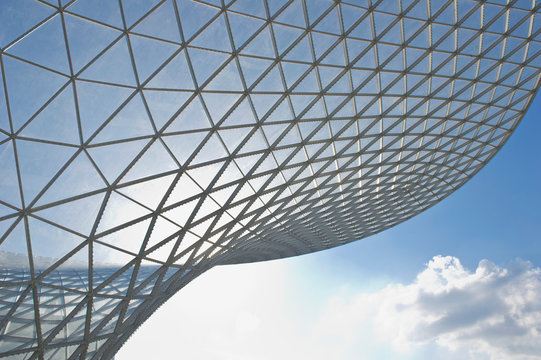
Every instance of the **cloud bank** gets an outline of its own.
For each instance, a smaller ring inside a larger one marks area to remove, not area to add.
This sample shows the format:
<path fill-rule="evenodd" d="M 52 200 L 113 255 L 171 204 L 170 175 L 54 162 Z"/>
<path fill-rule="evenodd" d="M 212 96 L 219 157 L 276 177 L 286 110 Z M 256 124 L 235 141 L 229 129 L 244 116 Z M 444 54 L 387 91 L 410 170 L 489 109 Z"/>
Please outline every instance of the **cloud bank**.
<path fill-rule="evenodd" d="M 533 267 L 531 263 L 518 260 L 512 263 L 506 268 L 499 267 L 487 260 L 482 260 L 474 272 L 465 269 L 457 258 L 449 256 L 435 256 L 426 266 L 413 283 L 392 285 L 373 293 L 361 293 L 353 296 L 349 303 L 335 299 L 336 304 L 330 306 L 322 321 L 322 326 L 331 319 L 343 319 L 338 321 L 350 322 L 349 328 L 354 329 L 359 323 L 369 321 L 378 337 L 391 343 L 394 351 L 406 353 L 417 347 L 425 345 L 435 345 L 473 359 L 486 358 L 495 360 L 504 359 L 541 359 L 541 269 Z"/>
<path fill-rule="evenodd" d="M 487 260 L 482 260 L 474 272 L 464 268 L 456 257 L 435 256 L 410 284 L 390 284 L 378 291 L 362 292 L 344 286 L 344 291 L 326 294 L 320 290 L 326 283 L 312 282 L 317 288 L 312 288 L 302 281 L 303 276 L 318 277 L 318 272 L 292 276 L 292 262 L 276 262 L 219 268 L 195 281 L 168 303 L 135 334 L 117 356 L 119 360 L 143 356 L 147 350 L 149 355 L 167 357 L 166 349 L 171 348 L 171 356 L 195 359 L 330 359 L 418 359 L 433 358 L 442 359 L 541 360 L 541 270 L 528 262 L 517 260 L 504 267 L 500 267 Z M 161 348 L 148 347 L 149 342 Z"/>

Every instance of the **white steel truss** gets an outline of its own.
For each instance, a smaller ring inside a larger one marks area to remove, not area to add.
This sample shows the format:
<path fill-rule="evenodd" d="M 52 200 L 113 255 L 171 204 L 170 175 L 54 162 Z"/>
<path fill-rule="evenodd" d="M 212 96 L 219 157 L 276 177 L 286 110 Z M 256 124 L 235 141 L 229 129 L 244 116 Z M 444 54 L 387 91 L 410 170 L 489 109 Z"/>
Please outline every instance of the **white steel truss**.
<path fill-rule="evenodd" d="M 366 237 L 410 218 L 445 198 L 479 171 L 502 146 L 522 118 L 537 91 L 540 77 L 541 23 L 537 1 L 411 0 L 140 0 L 7 0 L 0 2 L 0 304 L 0 357 L 23 359 L 111 358 L 132 332 L 166 300 L 202 272 L 216 265 L 267 260 L 322 250 Z"/>

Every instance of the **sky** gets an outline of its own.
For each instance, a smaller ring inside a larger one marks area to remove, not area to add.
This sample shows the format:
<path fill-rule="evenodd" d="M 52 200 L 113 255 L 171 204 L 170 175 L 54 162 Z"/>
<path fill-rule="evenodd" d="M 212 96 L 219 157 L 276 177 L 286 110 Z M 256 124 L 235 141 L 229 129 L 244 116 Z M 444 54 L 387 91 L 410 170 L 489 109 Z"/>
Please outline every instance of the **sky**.
<path fill-rule="evenodd" d="M 541 359 L 541 307 L 540 184 L 541 166 L 536 145 L 541 126 L 537 118 L 541 105 L 539 98 L 507 145 L 479 174 L 441 203 L 398 226 L 355 243 L 314 254 L 262 263 L 217 267 L 197 278 L 168 302 L 135 333 L 115 358 L 268 359 L 376 359 Z M 219 11 L 190 0 L 176 3 L 199 8 L 198 16 L 185 16 L 182 22 L 190 47 L 183 53 L 176 19 L 171 11 L 172 1 L 165 1 L 145 19 L 141 18 L 152 2 L 123 2 L 126 26 L 132 26 L 128 44 L 118 2 L 71 1 L 63 20 L 48 3 L 58 5 L 57 0 L 27 1 L 5 1 L 0 12 L 2 60 L 0 95 L 0 234 L 6 234 L 0 245 L 0 252 L 32 253 L 56 261 L 75 249 L 70 259 L 78 266 L 88 260 L 86 244 L 108 185 L 119 183 L 121 188 L 108 198 L 103 217 L 96 223 L 98 235 L 92 249 L 96 262 L 124 264 L 141 251 L 141 242 L 133 240 L 144 235 L 149 222 L 141 219 L 157 208 L 161 186 L 164 194 L 174 175 L 159 177 L 163 183 L 151 183 L 152 192 L 141 191 L 136 183 L 145 177 L 175 171 L 186 161 L 213 125 L 222 120 L 224 109 L 243 92 L 236 65 L 228 65 L 211 81 L 212 74 L 255 30 L 244 15 L 230 13 L 233 48 L 222 27 L 223 15 L 198 35 L 197 31 Z M 284 56 L 284 68 L 313 56 L 298 44 L 288 50 L 300 29 L 275 24 L 277 48 Z M 263 70 L 255 66 L 257 56 L 274 58 L 274 50 L 253 38 L 238 57 L 244 76 L 254 83 Z M 223 143 L 208 141 L 193 163 L 219 161 L 240 146 L 241 131 L 226 138 L 225 131 L 219 133 Z M 158 223 L 153 230 L 154 242 L 180 230 L 192 210 L 168 213 L 180 224 Z M 254 101 L 254 110 L 237 106 L 239 119 L 263 115 L 268 109 L 266 101 Z M 343 66 L 344 53 L 332 61 L 323 42 L 313 49 L 324 65 Z M 277 20 L 304 27 L 295 1 Z M 316 37 L 337 32 L 337 21 L 321 21 L 311 34 Z M 271 93 L 285 91 L 283 80 L 260 83 L 254 90 Z M 284 79 L 288 88 L 303 94 L 304 81 L 296 83 L 302 71 L 296 70 Z M 330 2 L 308 0 L 309 17 L 326 8 Z M 256 2 L 240 1 L 231 9 L 251 14 Z M 195 88 L 194 80 L 205 89 L 176 115 Z M 188 174 L 200 179 L 215 175 L 214 164 L 209 164 L 204 177 L 190 167 Z M 164 262 L 170 251 L 164 246 L 148 256 Z M 23 205 L 32 210 L 27 224 L 17 219 Z M 186 58 L 197 64 L 192 77 L 187 74 Z M 294 112 L 303 113 L 302 100 L 291 101 Z M 422 1 L 411 16 L 424 16 L 425 8 Z M 180 142 L 175 132 L 188 132 L 189 142 Z M 268 2 L 275 12 L 285 0 Z M 355 12 L 343 11 L 344 21 L 357 16 Z M 178 186 L 177 196 L 186 197 L 186 187 Z M 264 136 L 278 137 L 264 124 Z M 141 150 L 141 156 L 133 167 L 127 166 Z M 390 11 L 382 1 L 378 10 Z M 121 227 L 137 219 L 137 226 Z M 291 94 L 290 99 L 302 99 L 302 95 Z M 344 91 L 333 87 L 329 93 Z M 355 50 L 355 41 L 346 45 Z M 29 266 L 28 256 L 21 261 Z"/>
<path fill-rule="evenodd" d="M 541 192 L 539 188 L 541 168 L 537 139 L 541 129 L 541 100 L 538 96 L 515 132 L 504 147 L 480 172 L 461 188 L 438 204 L 417 216 L 386 231 L 347 245 L 313 254 L 268 262 L 218 267 L 205 273 L 175 295 L 138 329 L 116 356 L 117 360 L 140 358 L 239 359 L 329 359 L 427 359 L 539 359 L 541 338 Z"/>

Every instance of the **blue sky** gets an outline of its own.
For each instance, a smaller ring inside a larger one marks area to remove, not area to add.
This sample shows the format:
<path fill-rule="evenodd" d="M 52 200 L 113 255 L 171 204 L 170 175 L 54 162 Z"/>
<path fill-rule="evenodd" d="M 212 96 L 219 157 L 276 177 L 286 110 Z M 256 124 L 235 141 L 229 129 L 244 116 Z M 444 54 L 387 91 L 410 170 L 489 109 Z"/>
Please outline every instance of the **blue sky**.
<path fill-rule="evenodd" d="M 517 342 L 539 344 L 539 334 L 524 339 L 510 324 L 501 327 L 508 332 L 503 339 L 493 337 L 494 327 L 483 328 L 483 324 L 509 312 L 511 317 L 523 319 L 525 332 L 536 330 L 528 320 L 533 316 L 525 311 L 519 313 L 499 305 L 513 303 L 506 294 L 512 293 L 531 307 L 538 318 L 541 307 L 538 299 L 541 294 L 541 194 L 540 188 L 541 168 L 537 139 L 541 126 L 538 116 L 541 110 L 541 98 L 537 97 L 520 125 L 500 152 L 472 179 L 460 189 L 429 210 L 389 230 L 344 246 L 309 255 L 269 262 L 216 268 L 194 281 L 162 307 L 130 339 L 117 355 L 119 360 L 142 356 L 176 357 L 183 354 L 192 359 L 264 359 L 268 358 L 413 359 L 537 359 L 536 352 L 510 351 Z M 459 325 L 441 332 L 421 322 L 431 309 L 419 301 L 410 306 L 418 311 L 395 314 L 383 305 L 387 301 L 396 306 L 405 296 L 432 293 L 439 312 L 453 314 L 453 306 L 466 309 L 452 320 Z M 446 274 L 433 269 L 438 255 L 449 256 L 444 267 L 451 274 L 441 283 L 426 285 L 425 280 L 435 273 Z M 412 323 L 432 332 L 428 337 L 416 340 L 407 326 Z M 401 337 L 384 327 L 388 323 L 408 336 Z M 453 295 L 456 289 L 467 295 L 465 301 Z M 527 286 L 535 298 L 524 295 Z M 156 345 L 151 348 L 145 346 L 150 339 Z M 460 279 L 453 286 L 449 279 Z M 457 266 L 455 260 L 461 262 L 463 267 Z M 493 282 L 494 278 L 507 280 Z"/>

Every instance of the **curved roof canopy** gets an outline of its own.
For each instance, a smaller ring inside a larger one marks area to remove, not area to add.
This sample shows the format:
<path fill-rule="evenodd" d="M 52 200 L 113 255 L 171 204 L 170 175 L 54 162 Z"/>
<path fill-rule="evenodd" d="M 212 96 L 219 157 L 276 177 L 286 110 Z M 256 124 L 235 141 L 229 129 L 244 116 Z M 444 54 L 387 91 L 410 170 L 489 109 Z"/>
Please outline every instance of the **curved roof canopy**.
<path fill-rule="evenodd" d="M 214 265 L 265 260 L 313 252 L 357 240 L 398 224 L 442 200 L 480 170 L 507 140 L 533 99 L 539 85 L 541 24 L 536 1 L 409 0 L 379 1 L 273 0 L 173 0 L 123 1 L 14 0 L 0 2 L 0 302 L 0 354 L 27 359 L 111 357 L 128 336 L 164 301 L 197 275 Z"/>

